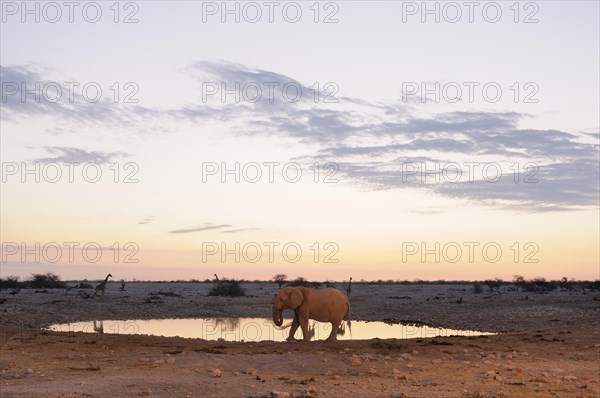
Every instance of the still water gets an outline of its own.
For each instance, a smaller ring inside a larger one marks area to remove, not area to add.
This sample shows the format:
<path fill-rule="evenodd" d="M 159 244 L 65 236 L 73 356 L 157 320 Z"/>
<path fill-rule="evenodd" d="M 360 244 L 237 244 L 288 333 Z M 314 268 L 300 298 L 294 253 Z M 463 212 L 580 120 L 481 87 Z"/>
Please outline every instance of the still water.
<path fill-rule="evenodd" d="M 288 335 L 292 320 L 284 319 L 284 324 L 280 327 L 275 326 L 271 319 L 255 318 L 214 318 L 212 319 L 162 319 L 117 321 L 109 320 L 90 322 L 81 322 L 53 325 L 47 328 L 53 331 L 116 334 L 138 334 L 171 337 L 198 338 L 206 340 L 214 340 L 255 342 L 262 341 L 285 341 Z M 483 332 L 464 330 L 458 330 L 399 324 L 390 324 L 382 322 L 345 321 L 338 332 L 338 340 L 357 340 L 377 338 L 385 339 L 390 338 L 402 339 L 419 338 L 428 338 L 442 336 L 476 336 L 493 334 Z M 310 321 L 309 327 L 312 340 L 325 340 L 331 332 L 331 324 Z M 297 339 L 302 339 L 302 332 L 299 328 L 295 335 Z"/>

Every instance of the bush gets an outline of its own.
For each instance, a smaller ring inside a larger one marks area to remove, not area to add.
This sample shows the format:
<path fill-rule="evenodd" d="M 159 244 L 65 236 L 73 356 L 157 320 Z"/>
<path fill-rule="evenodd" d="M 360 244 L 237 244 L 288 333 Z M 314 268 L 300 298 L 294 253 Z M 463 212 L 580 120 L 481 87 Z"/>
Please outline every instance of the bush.
<path fill-rule="evenodd" d="M 479 294 L 483 293 L 483 288 L 481 284 L 479 283 L 473 283 L 473 290 L 474 294 Z"/>
<path fill-rule="evenodd" d="M 588 289 L 593 290 L 591 291 L 597 290 L 595 291 L 600 291 L 600 280 L 596 280 L 588 285 Z"/>
<path fill-rule="evenodd" d="M 239 281 L 233 280 L 224 280 L 217 282 L 216 286 L 212 286 L 208 294 L 210 296 L 221 296 L 236 297 L 245 296 L 245 290 L 241 286 Z"/>
<path fill-rule="evenodd" d="M 495 290 L 499 292 L 500 286 L 501 288 L 502 281 L 498 279 L 494 279 L 496 280 L 487 280 L 483 282 L 488 286 L 490 292 L 494 291 Z"/>
<path fill-rule="evenodd" d="M 522 286 L 524 291 L 529 292 L 549 292 L 555 290 L 558 286 L 558 282 L 554 281 L 546 281 L 545 278 L 538 277 L 526 282 Z"/>
<path fill-rule="evenodd" d="M 19 282 L 19 277 L 17 276 L 9 276 L 5 278 L 0 278 L 0 289 L 12 289 L 19 288 L 23 285 L 21 284 L 23 283 Z"/>
<path fill-rule="evenodd" d="M 53 273 L 48 273 L 44 274 L 32 274 L 31 278 L 28 280 L 28 284 L 33 288 L 39 289 L 42 288 L 66 288 L 67 286 L 65 282 L 61 280 L 59 276 Z"/>

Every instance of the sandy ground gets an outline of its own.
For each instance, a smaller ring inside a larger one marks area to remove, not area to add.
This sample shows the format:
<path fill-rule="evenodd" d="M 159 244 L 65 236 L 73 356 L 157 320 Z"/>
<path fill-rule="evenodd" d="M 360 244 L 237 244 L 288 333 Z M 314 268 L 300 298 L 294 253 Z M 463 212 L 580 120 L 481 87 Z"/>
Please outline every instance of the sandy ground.
<path fill-rule="evenodd" d="M 274 396 L 317 397 L 599 397 L 600 390 L 600 294 L 556 291 L 548 294 L 514 292 L 504 288 L 498 293 L 473 294 L 472 285 L 354 285 L 351 297 L 353 320 L 422 322 L 435 327 L 501 332 L 496 336 L 474 337 L 444 337 L 429 339 L 340 341 L 334 344 L 322 342 L 286 342 L 234 343 L 135 335 L 60 333 L 41 331 L 41 327 L 54 323 L 108 319 L 192 318 L 217 317 L 270 317 L 272 298 L 278 287 L 273 284 L 244 284 L 250 296 L 241 298 L 206 297 L 210 284 L 144 284 L 127 284 L 126 291 L 119 291 L 117 283 L 107 285 L 106 298 L 86 298 L 90 290 L 50 290 L 46 293 L 23 290 L 15 295 L 0 291 L 1 336 L 0 361 L 0 396 L 7 397 L 155 396 L 160 397 L 267 397 Z"/>

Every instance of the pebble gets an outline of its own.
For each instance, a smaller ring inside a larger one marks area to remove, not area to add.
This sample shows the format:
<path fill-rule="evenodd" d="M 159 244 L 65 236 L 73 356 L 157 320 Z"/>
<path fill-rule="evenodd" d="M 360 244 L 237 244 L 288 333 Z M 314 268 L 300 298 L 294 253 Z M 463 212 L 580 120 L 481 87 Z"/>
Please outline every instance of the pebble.
<path fill-rule="evenodd" d="M 302 389 L 300 396 L 302 398 L 308 398 L 315 397 L 317 394 L 315 389 L 313 388 L 308 388 L 303 390 Z"/>
<path fill-rule="evenodd" d="M 360 359 L 357 355 L 352 355 L 351 359 L 350 357 L 350 362 L 352 366 L 358 366 L 362 363 Z"/>
<path fill-rule="evenodd" d="M 433 364 L 439 364 L 443 361 L 440 359 L 435 359 L 430 362 Z"/>
<path fill-rule="evenodd" d="M 275 391 L 271 391 L 270 394 L 270 398 L 290 398 L 290 393 L 288 392 Z"/>
<path fill-rule="evenodd" d="M 177 360 L 173 357 L 169 356 L 168 358 L 167 356 L 166 363 L 169 364 L 174 364 L 176 361 Z"/>
<path fill-rule="evenodd" d="M 222 371 L 219 369 L 215 369 L 214 371 L 213 369 L 212 376 L 214 378 L 221 378 L 222 376 Z"/>

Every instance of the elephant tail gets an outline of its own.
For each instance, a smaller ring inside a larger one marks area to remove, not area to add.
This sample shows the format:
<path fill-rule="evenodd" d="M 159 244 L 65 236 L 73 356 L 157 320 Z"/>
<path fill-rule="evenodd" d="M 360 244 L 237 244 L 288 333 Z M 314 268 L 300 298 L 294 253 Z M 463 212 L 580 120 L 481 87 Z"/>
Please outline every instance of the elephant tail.
<path fill-rule="evenodd" d="M 350 320 L 350 316 L 351 308 L 349 300 L 347 300 L 347 308 L 345 316 L 344 315 L 343 319 L 348 320 Z"/>

